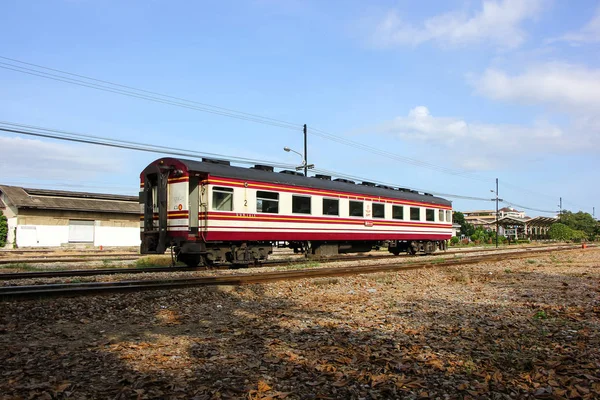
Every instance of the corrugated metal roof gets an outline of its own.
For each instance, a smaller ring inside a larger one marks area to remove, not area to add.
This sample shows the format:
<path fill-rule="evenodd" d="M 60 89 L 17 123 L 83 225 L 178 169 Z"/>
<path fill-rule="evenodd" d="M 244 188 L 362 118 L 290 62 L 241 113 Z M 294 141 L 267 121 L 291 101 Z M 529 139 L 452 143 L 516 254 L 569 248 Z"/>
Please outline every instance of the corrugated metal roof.
<path fill-rule="evenodd" d="M 78 192 L 60 191 L 40 189 L 34 189 L 3 185 L 0 185 L 0 191 L 4 193 L 8 203 L 13 205 L 18 209 L 37 209 L 60 210 L 134 214 L 139 214 L 140 210 L 137 196 L 129 196 Z"/>

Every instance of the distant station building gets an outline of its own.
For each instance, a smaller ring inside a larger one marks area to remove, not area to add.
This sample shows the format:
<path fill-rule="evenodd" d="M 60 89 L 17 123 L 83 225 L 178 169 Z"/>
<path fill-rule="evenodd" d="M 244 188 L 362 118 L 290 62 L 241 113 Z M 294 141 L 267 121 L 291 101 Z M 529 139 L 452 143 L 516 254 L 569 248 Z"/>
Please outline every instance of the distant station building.
<path fill-rule="evenodd" d="M 9 233 L 6 247 L 50 247 L 76 245 L 99 246 L 140 246 L 140 207 L 138 203 L 138 197 L 117 195 L 37 189 L 0 185 L 0 208 L 8 220 Z"/>
<path fill-rule="evenodd" d="M 462 213 L 465 215 L 465 221 L 476 227 L 480 227 L 486 230 L 492 231 L 496 231 L 496 224 L 498 225 L 498 233 L 509 238 L 514 239 L 528 238 L 533 239 L 548 239 L 547 233 L 551 225 L 557 222 L 557 219 L 553 217 L 537 217 L 533 218 L 527 217 L 524 211 L 520 211 L 510 207 L 505 207 L 498 210 L 498 221 L 496 222 L 496 214 L 495 210 L 484 210 L 466 211 Z"/>

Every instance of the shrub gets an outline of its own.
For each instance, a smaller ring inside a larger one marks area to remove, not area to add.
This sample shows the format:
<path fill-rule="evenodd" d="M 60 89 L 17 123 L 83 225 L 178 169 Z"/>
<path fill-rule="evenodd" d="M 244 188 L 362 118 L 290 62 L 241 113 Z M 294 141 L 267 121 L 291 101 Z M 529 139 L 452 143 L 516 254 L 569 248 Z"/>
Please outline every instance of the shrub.
<path fill-rule="evenodd" d="M 4 247 L 6 244 L 7 237 L 8 231 L 8 224 L 7 219 L 4 215 L 2 211 L 0 211 L 0 247 Z"/>
<path fill-rule="evenodd" d="M 451 246 L 455 246 L 455 245 L 459 244 L 460 240 L 459 237 L 455 236 L 452 236 L 450 240 L 450 244 Z"/>
<path fill-rule="evenodd" d="M 551 239 L 565 241 L 570 240 L 579 241 L 587 239 L 587 234 L 583 231 L 579 230 L 575 230 L 562 223 L 553 223 L 548 232 Z"/>

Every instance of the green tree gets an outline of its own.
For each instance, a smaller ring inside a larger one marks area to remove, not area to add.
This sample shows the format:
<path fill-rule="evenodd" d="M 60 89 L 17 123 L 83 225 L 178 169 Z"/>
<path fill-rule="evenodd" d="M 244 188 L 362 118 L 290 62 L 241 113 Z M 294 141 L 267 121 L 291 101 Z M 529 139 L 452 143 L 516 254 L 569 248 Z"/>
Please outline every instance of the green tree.
<path fill-rule="evenodd" d="M 460 224 L 461 228 L 460 230 L 461 234 L 466 235 L 464 236 L 470 237 L 475 233 L 475 229 L 473 225 L 467 222 L 466 221 L 463 213 L 462 212 L 454 211 L 453 214 L 453 222 L 456 223 Z"/>
<path fill-rule="evenodd" d="M 592 216 L 591 214 L 580 211 L 576 213 L 573 213 L 569 211 L 563 211 L 561 214 L 561 218 L 560 222 L 565 225 L 574 230 L 582 231 L 591 236 L 596 232 L 598 223 Z"/>
<path fill-rule="evenodd" d="M 578 230 L 573 229 L 566 225 L 561 223 L 553 223 L 548 232 L 549 238 L 556 240 L 562 240 L 564 241 L 573 239 L 578 240 L 585 239 L 587 235 L 584 231 Z"/>
<path fill-rule="evenodd" d="M 0 247 L 4 247 L 6 243 L 8 231 L 8 225 L 6 216 L 4 216 L 2 211 L 0 211 Z"/>

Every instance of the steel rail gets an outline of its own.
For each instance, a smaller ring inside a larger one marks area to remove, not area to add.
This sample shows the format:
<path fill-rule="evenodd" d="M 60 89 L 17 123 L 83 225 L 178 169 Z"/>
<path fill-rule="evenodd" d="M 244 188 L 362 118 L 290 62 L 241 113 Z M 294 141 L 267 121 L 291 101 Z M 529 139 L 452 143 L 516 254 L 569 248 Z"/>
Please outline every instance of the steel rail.
<path fill-rule="evenodd" d="M 533 250 L 529 252 L 520 252 L 475 256 L 467 258 L 453 259 L 438 262 L 432 261 L 409 263 L 357 265 L 345 267 L 313 268 L 309 269 L 267 272 L 261 273 L 189 278 L 176 278 L 164 280 L 134 280 L 114 282 L 98 282 L 0 287 L 0 299 L 31 298 L 37 298 L 55 296 L 69 296 L 92 295 L 106 293 L 131 292 L 135 291 L 172 289 L 190 287 L 224 285 L 239 285 L 263 283 L 287 280 L 352 275 L 391 271 L 398 271 L 437 267 L 443 267 L 473 264 L 484 262 L 500 261 L 523 258 L 559 251 L 575 250 L 581 247 L 570 247 Z"/>
<path fill-rule="evenodd" d="M 96 276 L 120 274 L 132 274 L 162 272 L 180 272 L 193 271 L 206 268 L 202 266 L 197 267 L 169 266 L 169 267 L 127 268 L 87 269 L 81 270 L 42 271 L 32 272 L 22 272 L 0 273 L 0 281 L 4 281 L 22 279 L 47 278 L 74 277 L 81 276 Z M 374 260 L 398 257 L 388 253 L 388 254 L 349 255 L 328 257 L 312 257 L 293 260 L 270 260 L 250 265 L 253 267 L 264 267 L 294 264 L 302 264 L 308 262 L 320 262 L 324 263 L 344 261 Z M 499 250 L 495 249 L 472 249 L 460 251 L 449 251 L 438 253 L 434 253 L 426 256 L 445 256 L 483 252 L 501 251 L 506 253 L 523 252 L 529 252 L 533 249 L 542 248 L 561 248 L 561 246 L 552 245 L 550 246 L 542 246 L 504 249 Z M 216 265 L 211 268 L 231 268 L 233 265 L 225 263 Z"/>
<path fill-rule="evenodd" d="M 133 260 L 138 259 L 142 256 L 129 254 L 127 255 L 109 255 L 105 256 L 97 255 L 88 255 L 66 256 L 44 256 L 24 258 L 12 258 L 8 259 L 4 258 L 0 258 L 0 265 L 15 264 L 38 263 L 68 262 L 71 263 L 76 262 L 99 261 L 107 260 L 111 261 L 126 260 Z"/>

